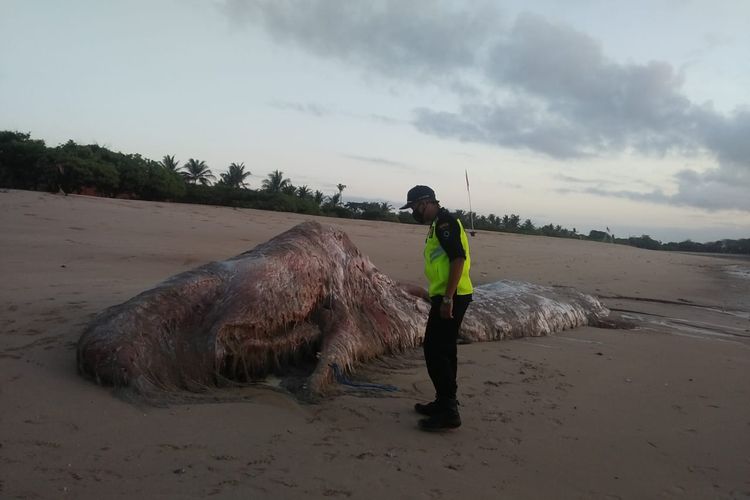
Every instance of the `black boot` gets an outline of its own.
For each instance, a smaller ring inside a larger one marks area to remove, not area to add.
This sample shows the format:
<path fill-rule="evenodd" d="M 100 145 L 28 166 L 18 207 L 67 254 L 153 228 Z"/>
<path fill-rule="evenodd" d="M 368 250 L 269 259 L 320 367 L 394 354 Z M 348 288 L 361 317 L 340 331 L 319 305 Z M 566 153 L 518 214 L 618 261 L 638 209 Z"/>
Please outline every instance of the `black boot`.
<path fill-rule="evenodd" d="M 427 416 L 431 416 L 436 414 L 440 412 L 442 408 L 438 400 L 436 400 L 426 404 L 420 403 L 416 403 L 414 406 L 415 411 L 420 414 Z"/>
<path fill-rule="evenodd" d="M 437 432 L 453 429 L 457 428 L 461 426 L 461 421 L 457 401 L 455 399 L 442 402 L 436 405 L 437 411 L 428 418 L 423 419 L 419 421 L 419 428 L 424 431 Z"/>
<path fill-rule="evenodd" d="M 445 405 L 438 399 L 426 404 L 420 403 L 414 404 L 414 410 L 418 413 L 427 416 L 432 416 L 437 414 L 443 411 Z M 458 404 L 458 402 L 455 403 Z"/>

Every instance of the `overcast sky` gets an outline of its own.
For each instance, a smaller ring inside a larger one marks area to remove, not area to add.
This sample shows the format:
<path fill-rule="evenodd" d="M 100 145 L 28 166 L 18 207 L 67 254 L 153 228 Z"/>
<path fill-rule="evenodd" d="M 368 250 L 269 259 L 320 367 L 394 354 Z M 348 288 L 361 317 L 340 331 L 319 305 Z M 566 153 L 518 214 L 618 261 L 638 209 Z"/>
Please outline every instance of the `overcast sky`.
<path fill-rule="evenodd" d="M 213 0 L 85 1 L 0 0 L 0 128 L 28 132 L 54 146 L 69 139 L 157 159 L 167 154 L 205 160 L 217 176 L 232 162 L 245 162 L 256 188 L 269 171 L 280 169 L 295 183 L 333 194 L 336 183 L 345 183 L 344 199 L 371 199 L 399 204 L 413 184 L 430 184 L 448 209 L 469 209 L 463 170 L 469 170 L 473 210 L 481 214 L 516 213 L 539 224 L 554 223 L 583 232 L 608 227 L 618 236 L 649 234 L 664 241 L 750 238 L 750 2 L 743 0 L 694 0 L 630 1 L 586 0 L 496 1 Z"/>

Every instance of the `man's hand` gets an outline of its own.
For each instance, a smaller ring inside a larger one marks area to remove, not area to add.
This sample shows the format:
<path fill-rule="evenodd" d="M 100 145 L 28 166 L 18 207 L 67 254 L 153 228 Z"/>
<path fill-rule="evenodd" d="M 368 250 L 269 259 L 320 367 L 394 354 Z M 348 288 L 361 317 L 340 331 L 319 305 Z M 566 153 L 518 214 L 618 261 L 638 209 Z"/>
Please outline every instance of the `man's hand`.
<path fill-rule="evenodd" d="M 453 300 L 455 296 L 457 287 L 461 277 L 465 261 L 465 258 L 455 258 L 450 263 L 450 268 L 448 281 L 442 303 L 440 309 L 440 315 L 442 319 L 453 319 Z"/>
<path fill-rule="evenodd" d="M 453 317 L 453 303 L 451 302 L 442 302 L 440 308 L 440 315 L 442 319 L 452 319 Z"/>

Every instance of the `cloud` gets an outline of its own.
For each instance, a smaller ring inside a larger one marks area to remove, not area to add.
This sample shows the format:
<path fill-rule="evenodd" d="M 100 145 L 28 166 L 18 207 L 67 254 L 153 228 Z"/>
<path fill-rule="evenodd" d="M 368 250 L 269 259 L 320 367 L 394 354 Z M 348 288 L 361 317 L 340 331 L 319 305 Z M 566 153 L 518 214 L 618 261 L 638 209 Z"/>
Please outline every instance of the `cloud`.
<path fill-rule="evenodd" d="M 729 117 L 705 111 L 695 122 L 695 132 L 698 140 L 714 153 L 719 163 L 719 167 L 703 172 L 697 172 L 690 170 L 683 170 L 674 175 L 677 186 L 677 193 L 669 198 L 670 203 L 704 208 L 710 210 L 735 209 L 750 212 L 750 111 L 746 109 L 739 109 Z"/>
<path fill-rule="evenodd" d="M 727 168 L 712 170 L 702 173 L 686 170 L 680 172 L 675 176 L 678 183 L 678 193 L 671 197 L 671 203 L 701 207 L 709 210 L 736 209 L 744 211 L 750 211 L 750 180 L 747 169 L 743 171 L 733 171 Z"/>
<path fill-rule="evenodd" d="M 408 121 L 383 115 L 377 114 L 369 114 L 362 117 L 388 125 L 401 125 L 408 124 Z M 360 115 L 351 115 L 356 117 L 360 117 Z"/>
<path fill-rule="evenodd" d="M 696 133 L 710 149 L 715 152 L 721 163 L 731 171 L 728 175 L 744 175 L 750 179 L 750 108 L 739 108 L 730 116 L 725 116 L 707 111 L 703 112 L 696 125 Z"/>
<path fill-rule="evenodd" d="M 668 204 L 671 203 L 671 197 L 664 194 L 662 190 L 657 189 L 647 193 L 624 190 L 611 190 L 594 187 L 590 187 L 579 190 L 560 189 L 559 192 L 568 193 L 584 193 L 597 195 L 607 197 L 616 197 L 629 199 L 637 201 L 643 201 L 647 202 Z"/>
<path fill-rule="evenodd" d="M 497 185 L 510 189 L 518 190 L 523 189 L 526 187 L 520 184 L 507 182 L 498 182 Z"/>
<path fill-rule="evenodd" d="M 491 100 L 482 95 L 464 102 L 456 112 L 435 111 L 423 108 L 415 110 L 415 126 L 423 132 L 470 141 L 528 150 L 563 159 L 587 157 L 632 149 L 645 154 L 664 154 L 671 151 L 694 152 L 704 146 L 696 137 L 696 126 L 711 113 L 695 106 L 679 92 L 684 78 L 668 64 L 661 62 L 642 64 L 619 64 L 607 58 L 596 41 L 570 28 L 554 24 L 539 16 L 521 15 L 509 31 L 493 45 L 480 71 L 485 75 L 489 90 L 505 95 L 501 100 Z"/>
<path fill-rule="evenodd" d="M 689 100 L 679 93 L 683 78 L 666 63 L 652 62 L 645 64 L 619 64 L 607 58 L 598 43 L 586 35 L 564 26 L 558 25 L 538 16 L 521 15 L 506 37 L 495 45 L 484 69 L 490 82 L 511 92 L 511 101 L 531 101 L 535 103 L 533 117 L 520 123 L 535 140 L 526 145 L 555 157 L 583 156 L 632 148 L 645 153 L 664 153 L 671 150 L 692 150 L 696 145 L 691 137 L 695 111 Z M 561 154 L 544 147 L 541 137 L 551 134 L 555 137 L 555 142 L 572 141 Z M 508 105 L 502 104 L 496 108 L 502 112 Z M 493 135 L 498 131 L 491 129 L 487 132 Z"/>
<path fill-rule="evenodd" d="M 748 184 L 746 180 L 741 183 L 732 183 L 723 178 L 723 170 L 717 169 L 701 173 L 688 170 L 683 170 L 676 175 L 678 186 L 677 192 L 673 195 L 666 195 L 661 189 L 655 189 L 649 192 L 641 192 L 626 190 L 612 190 L 599 187 L 590 187 L 582 189 L 557 189 L 562 193 L 585 193 L 608 197 L 617 197 L 638 201 L 673 205 L 698 207 L 711 211 L 731 209 L 745 211 L 750 211 L 750 196 L 748 196 Z"/>
<path fill-rule="evenodd" d="M 563 174 L 555 174 L 554 178 L 567 183 L 580 184 L 605 184 L 609 182 L 608 180 L 604 179 L 586 179 L 572 176 Z"/>
<path fill-rule="evenodd" d="M 234 24 L 259 24 L 278 42 L 296 46 L 321 57 L 338 59 L 388 75 L 402 75 L 423 76 L 451 69 L 473 67 L 476 63 L 476 50 L 496 23 L 497 11 L 481 7 L 470 11 L 453 8 L 450 2 L 429 0 L 353 2 L 348 0 L 227 0 L 222 7 Z"/>
<path fill-rule="evenodd" d="M 455 113 L 419 108 L 415 110 L 415 127 L 422 132 L 446 138 L 453 138 L 466 142 L 476 142 L 517 149 L 524 149 L 542 153 L 554 157 L 563 159 L 584 157 L 589 155 L 581 147 L 584 138 L 580 136 L 581 131 L 574 126 L 549 115 L 529 100 L 520 98 L 513 103 L 492 105 L 470 104 L 462 106 L 461 110 Z"/>
<path fill-rule="evenodd" d="M 295 111 L 300 113 L 318 117 L 329 115 L 333 113 L 331 110 L 315 104 L 309 103 L 302 103 L 282 101 L 275 101 L 269 104 L 271 106 L 278 109 Z"/>
<path fill-rule="evenodd" d="M 340 156 L 347 158 L 352 159 L 363 162 L 371 163 L 404 169 L 414 170 L 414 167 L 404 163 L 400 162 L 377 157 L 358 156 L 358 155 L 343 154 Z"/>
<path fill-rule="evenodd" d="M 268 104 L 274 108 L 284 110 L 294 111 L 303 114 L 319 118 L 333 116 L 345 116 L 362 120 L 374 121 L 386 125 L 399 125 L 410 124 L 405 120 L 375 113 L 363 114 L 354 113 L 336 110 L 319 104 L 284 101 L 274 101 Z"/>
<path fill-rule="evenodd" d="M 684 204 L 711 209 L 749 207 L 737 191 L 750 192 L 750 111 L 739 109 L 729 116 L 690 101 L 683 93 L 684 73 L 663 61 L 621 63 L 607 56 L 597 40 L 572 28 L 537 15 L 523 14 L 511 21 L 495 8 L 472 3 L 468 10 L 455 2 L 430 0 L 353 2 L 345 0 L 226 0 L 224 7 L 234 21 L 259 26 L 278 42 L 294 46 L 316 56 L 345 62 L 350 67 L 419 85 L 427 82 L 438 85 L 458 103 L 454 109 L 414 108 L 413 125 L 421 132 L 439 137 L 529 151 L 563 160 L 635 152 L 646 155 L 709 153 L 718 161 L 715 169 L 701 174 L 683 172 L 675 178 L 679 192 L 668 197 L 656 189 L 647 196 L 627 191 L 612 191 L 615 195 L 667 203 Z"/>
<path fill-rule="evenodd" d="M 653 183 L 640 179 L 630 178 L 627 176 L 611 176 L 606 178 L 602 177 L 598 178 L 584 178 L 558 173 L 553 176 L 555 179 L 567 184 L 582 185 L 593 185 L 604 191 L 605 187 L 610 187 L 609 192 L 616 191 L 610 188 L 614 185 L 630 185 L 637 184 L 642 186 L 646 189 L 653 191 L 659 190 Z M 565 188 L 557 190 L 560 192 L 575 192 L 575 190 Z"/>

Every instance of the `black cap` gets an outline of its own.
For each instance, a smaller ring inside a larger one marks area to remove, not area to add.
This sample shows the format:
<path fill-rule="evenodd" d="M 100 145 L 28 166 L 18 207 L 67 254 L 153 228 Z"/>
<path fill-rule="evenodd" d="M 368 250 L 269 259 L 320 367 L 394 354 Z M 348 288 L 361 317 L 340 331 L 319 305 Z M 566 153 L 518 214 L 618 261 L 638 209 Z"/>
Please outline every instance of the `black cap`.
<path fill-rule="evenodd" d="M 414 204 L 418 201 L 422 200 L 426 200 L 437 201 L 435 197 L 435 193 L 430 187 L 422 185 L 417 185 L 409 190 L 407 194 L 407 202 L 404 206 L 400 207 L 400 210 L 412 208 Z"/>

